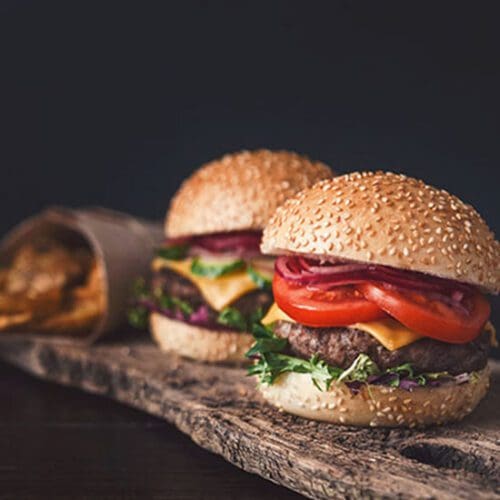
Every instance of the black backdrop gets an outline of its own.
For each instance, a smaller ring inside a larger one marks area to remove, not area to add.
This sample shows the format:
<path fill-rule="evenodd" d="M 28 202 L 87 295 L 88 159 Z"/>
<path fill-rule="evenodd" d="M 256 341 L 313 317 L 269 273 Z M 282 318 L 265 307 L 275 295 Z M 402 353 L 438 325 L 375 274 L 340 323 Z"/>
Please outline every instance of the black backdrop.
<path fill-rule="evenodd" d="M 499 146 L 500 33 L 494 2 L 434 2 L 234 1 L 120 2 L 3 0 L 0 4 L 1 97 L 0 120 L 2 186 L 0 200 L 0 229 L 1 233 L 23 217 L 53 203 L 75 205 L 99 204 L 154 218 L 162 218 L 169 199 L 183 177 L 205 161 L 232 150 L 261 147 L 294 149 L 326 162 L 339 171 L 382 168 L 405 172 L 450 190 L 472 204 L 482 213 L 496 233 L 500 233 L 498 189 L 500 155 Z"/>

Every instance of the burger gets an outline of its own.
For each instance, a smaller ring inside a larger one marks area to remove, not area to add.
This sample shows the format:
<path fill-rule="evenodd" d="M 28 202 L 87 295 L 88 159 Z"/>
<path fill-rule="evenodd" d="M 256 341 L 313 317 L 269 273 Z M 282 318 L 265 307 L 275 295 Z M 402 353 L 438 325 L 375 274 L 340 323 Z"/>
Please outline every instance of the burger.
<path fill-rule="evenodd" d="M 166 217 L 165 228 L 167 238 L 152 262 L 152 280 L 148 283 L 140 282 L 135 291 L 135 306 L 130 313 L 130 320 L 139 327 L 149 320 L 152 337 L 162 349 L 190 358 L 210 362 L 230 362 L 246 360 L 245 355 L 253 341 L 249 326 L 260 320 L 272 303 L 271 281 L 273 270 L 273 259 L 261 254 L 259 247 L 264 226 L 277 207 L 289 197 L 321 180 L 332 176 L 331 170 L 325 165 L 294 153 L 283 151 L 260 150 L 227 155 L 203 166 L 184 182 L 172 200 Z"/>
<path fill-rule="evenodd" d="M 487 360 L 490 347 L 495 341 L 493 326 L 489 323 L 490 305 L 484 293 L 498 293 L 500 286 L 500 245 L 482 218 L 473 208 L 447 192 L 430 186 L 421 181 L 392 173 L 370 172 L 349 174 L 320 182 L 283 203 L 264 230 L 261 248 L 264 254 L 277 255 L 272 286 L 275 302 L 254 332 L 256 342 L 247 355 L 255 360 L 249 371 L 260 379 L 259 387 L 267 400 L 284 411 L 304 417 L 340 424 L 363 426 L 421 426 L 459 420 L 472 411 L 487 392 L 489 381 Z"/>

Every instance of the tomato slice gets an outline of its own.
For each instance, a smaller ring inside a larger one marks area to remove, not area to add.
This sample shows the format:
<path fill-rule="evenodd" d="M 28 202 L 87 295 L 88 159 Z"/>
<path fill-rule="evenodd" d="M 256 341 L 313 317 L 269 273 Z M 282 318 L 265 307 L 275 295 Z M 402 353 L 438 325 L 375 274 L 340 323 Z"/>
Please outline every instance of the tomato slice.
<path fill-rule="evenodd" d="M 325 327 L 344 326 L 360 322 L 371 321 L 385 317 L 384 311 L 375 304 L 365 299 L 362 293 L 352 286 L 340 286 L 328 291 L 311 290 L 304 286 L 288 282 L 275 272 L 273 280 L 273 292 L 276 303 L 285 313 L 298 322 L 307 326 L 318 327 Z"/>
<path fill-rule="evenodd" d="M 471 341 L 479 335 L 490 314 L 490 305 L 486 298 L 478 292 L 474 293 L 467 301 L 468 313 L 451 305 L 418 292 L 402 290 L 373 283 L 358 284 L 358 288 L 368 300 L 376 304 L 390 315 L 412 330 L 426 336 L 450 343 L 466 343 Z"/>

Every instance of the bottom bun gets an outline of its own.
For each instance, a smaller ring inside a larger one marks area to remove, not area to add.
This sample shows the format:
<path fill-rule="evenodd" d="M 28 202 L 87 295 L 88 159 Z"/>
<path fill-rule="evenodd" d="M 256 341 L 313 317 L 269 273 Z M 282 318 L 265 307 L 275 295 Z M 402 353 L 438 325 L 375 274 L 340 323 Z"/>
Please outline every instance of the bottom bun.
<path fill-rule="evenodd" d="M 427 387 L 419 387 L 410 392 L 399 388 L 366 384 L 357 394 L 353 394 L 345 384 L 333 382 L 329 390 L 323 392 L 317 389 L 309 374 L 286 373 L 282 375 L 271 385 L 261 385 L 260 389 L 266 399 L 272 404 L 289 413 L 310 419 L 325 421 L 338 424 L 379 427 L 407 427 L 424 426 L 460 420 L 472 411 L 487 392 L 489 385 L 489 370 L 488 366 L 478 373 L 477 381 L 459 385 L 451 384 L 431 388 Z"/>
<path fill-rule="evenodd" d="M 215 331 L 168 318 L 157 313 L 151 313 L 150 318 L 150 329 L 153 338 L 162 350 L 176 353 L 184 357 L 207 362 L 241 362 L 246 361 L 245 354 L 252 345 L 254 341 L 251 334 L 232 331 Z"/>

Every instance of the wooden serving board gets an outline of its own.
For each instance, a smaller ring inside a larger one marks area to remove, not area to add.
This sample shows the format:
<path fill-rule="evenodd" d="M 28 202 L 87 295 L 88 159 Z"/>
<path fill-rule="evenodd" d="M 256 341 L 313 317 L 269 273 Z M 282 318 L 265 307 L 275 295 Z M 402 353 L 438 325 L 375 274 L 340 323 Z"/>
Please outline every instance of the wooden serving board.
<path fill-rule="evenodd" d="M 3 339 L 0 345 L 0 357 L 39 377 L 109 397 L 162 418 L 174 424 L 201 446 L 222 456 L 234 465 L 312 498 L 398 498 L 483 499 L 500 498 L 500 362 L 492 362 L 492 386 L 489 394 L 474 414 L 458 424 L 422 430 L 359 429 L 309 421 L 281 413 L 267 405 L 255 391 L 253 380 L 246 377 L 244 369 L 199 364 L 162 353 L 149 341 L 103 343 L 89 347 L 58 345 L 46 339 Z"/>

